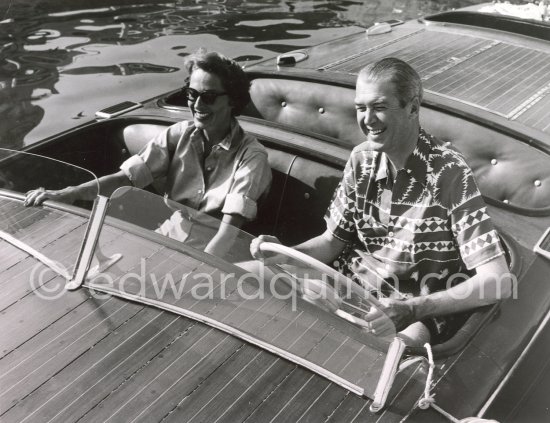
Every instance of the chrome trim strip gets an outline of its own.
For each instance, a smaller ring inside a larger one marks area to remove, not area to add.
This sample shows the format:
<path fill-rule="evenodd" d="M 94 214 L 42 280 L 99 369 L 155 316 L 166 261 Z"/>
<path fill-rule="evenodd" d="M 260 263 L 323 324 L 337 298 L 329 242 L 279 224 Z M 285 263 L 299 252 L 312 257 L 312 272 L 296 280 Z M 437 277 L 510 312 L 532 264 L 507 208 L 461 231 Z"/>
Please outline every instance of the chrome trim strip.
<path fill-rule="evenodd" d="M 43 254 L 21 241 L 17 239 L 11 235 L 5 232 L 0 230 L 0 238 L 32 256 L 66 279 L 68 281 L 71 277 L 68 271 L 61 265 L 57 262 L 47 257 Z"/>

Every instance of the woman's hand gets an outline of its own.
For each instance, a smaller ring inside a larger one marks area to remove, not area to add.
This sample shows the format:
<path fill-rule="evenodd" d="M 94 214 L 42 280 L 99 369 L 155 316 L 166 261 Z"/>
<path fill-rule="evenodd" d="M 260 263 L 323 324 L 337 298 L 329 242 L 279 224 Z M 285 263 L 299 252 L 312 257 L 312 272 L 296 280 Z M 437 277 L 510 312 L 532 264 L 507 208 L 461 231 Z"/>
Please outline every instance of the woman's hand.
<path fill-rule="evenodd" d="M 47 190 L 42 187 L 36 189 L 28 191 L 24 202 L 24 206 L 37 206 L 41 204 L 46 200 L 51 200 L 63 202 L 71 204 L 76 200 L 75 191 L 74 187 L 68 187 L 61 190 Z"/>

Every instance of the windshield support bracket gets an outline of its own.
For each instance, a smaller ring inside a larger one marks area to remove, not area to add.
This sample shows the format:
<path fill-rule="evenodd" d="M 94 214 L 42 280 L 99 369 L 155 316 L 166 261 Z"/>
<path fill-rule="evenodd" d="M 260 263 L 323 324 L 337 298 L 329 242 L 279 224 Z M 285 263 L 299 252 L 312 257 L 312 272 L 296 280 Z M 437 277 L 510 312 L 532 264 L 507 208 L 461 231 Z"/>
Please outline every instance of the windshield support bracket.
<path fill-rule="evenodd" d="M 84 282 L 92 261 L 101 230 L 107 211 L 109 202 L 109 198 L 104 196 L 98 195 L 95 200 L 86 231 L 79 253 L 72 276 L 65 286 L 66 290 L 74 290 L 80 287 Z"/>
<path fill-rule="evenodd" d="M 396 336 L 391 343 L 389 347 L 380 378 L 377 385 L 372 403 L 370 407 L 371 412 L 375 413 L 381 410 L 384 406 L 390 390 L 393 384 L 397 371 L 399 363 L 405 349 L 405 342 L 400 337 Z"/>

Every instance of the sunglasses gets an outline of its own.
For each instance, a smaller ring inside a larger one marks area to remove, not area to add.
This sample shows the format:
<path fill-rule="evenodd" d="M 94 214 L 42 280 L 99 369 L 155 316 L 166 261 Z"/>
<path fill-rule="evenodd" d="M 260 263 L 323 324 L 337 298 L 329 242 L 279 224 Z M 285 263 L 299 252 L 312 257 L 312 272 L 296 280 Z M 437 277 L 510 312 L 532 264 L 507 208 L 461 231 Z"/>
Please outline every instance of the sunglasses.
<path fill-rule="evenodd" d="M 205 91 L 201 92 L 189 87 L 185 87 L 181 90 L 188 101 L 194 103 L 200 98 L 202 102 L 203 102 L 207 105 L 212 105 L 216 100 L 219 96 L 228 95 L 225 92 L 219 93 L 212 91 Z"/>

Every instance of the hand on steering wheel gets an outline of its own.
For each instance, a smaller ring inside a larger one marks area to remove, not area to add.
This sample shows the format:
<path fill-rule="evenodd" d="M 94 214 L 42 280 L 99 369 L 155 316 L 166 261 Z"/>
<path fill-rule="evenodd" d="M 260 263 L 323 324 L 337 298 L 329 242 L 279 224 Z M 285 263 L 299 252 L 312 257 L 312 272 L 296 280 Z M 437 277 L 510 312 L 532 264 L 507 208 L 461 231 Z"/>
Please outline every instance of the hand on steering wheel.
<path fill-rule="evenodd" d="M 283 264 L 287 262 L 287 256 L 283 254 L 265 254 L 261 247 L 261 243 L 270 243 L 279 245 L 283 246 L 277 237 L 269 235 L 260 235 L 260 236 L 252 240 L 250 246 L 250 252 L 252 257 L 263 262 L 266 266 L 277 264 Z"/>
<path fill-rule="evenodd" d="M 323 278 L 301 278 L 282 266 L 278 268 L 288 274 L 292 275 L 298 284 L 298 292 L 303 299 L 333 313 L 368 332 L 380 335 L 395 333 L 395 328 L 392 322 L 382 311 L 383 305 L 365 289 L 359 285 L 325 264 L 303 253 L 280 244 L 268 241 L 268 239 L 274 239 L 278 241 L 275 237 L 264 237 L 258 240 L 254 248 L 258 250 L 258 255 L 264 257 L 266 253 L 276 254 L 270 257 L 270 262 L 282 263 L 274 260 L 276 258 L 284 257 L 283 263 L 290 261 L 297 261 L 322 274 Z M 326 279 L 333 279 L 335 287 L 328 283 Z M 251 244 L 251 252 L 254 252 Z M 367 308 L 363 308 L 366 304 Z"/>

